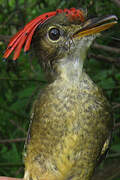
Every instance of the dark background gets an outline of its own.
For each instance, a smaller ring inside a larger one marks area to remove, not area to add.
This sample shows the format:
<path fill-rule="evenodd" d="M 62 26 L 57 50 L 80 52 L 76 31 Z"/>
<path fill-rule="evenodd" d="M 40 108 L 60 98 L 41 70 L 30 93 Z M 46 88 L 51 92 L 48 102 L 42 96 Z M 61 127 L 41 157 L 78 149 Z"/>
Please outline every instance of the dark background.
<path fill-rule="evenodd" d="M 120 0 L 0 0 L 0 175 L 2 176 L 23 177 L 24 165 L 23 167 L 22 154 L 27 130 L 28 126 L 31 106 L 40 88 L 43 88 L 46 83 L 44 76 L 36 60 L 32 57 L 31 52 L 26 55 L 22 52 L 18 61 L 16 62 L 12 61 L 12 56 L 10 56 L 9 60 L 4 62 L 2 59 L 2 55 L 8 42 L 10 37 L 14 34 L 28 22 L 34 18 L 46 12 L 52 11 L 58 8 L 69 8 L 73 7 L 80 8 L 87 8 L 90 17 L 101 16 L 108 14 L 116 14 L 120 19 Z M 97 39 L 89 51 L 87 60 L 85 66 L 86 70 L 90 76 L 103 90 L 112 105 L 113 113 L 116 124 L 115 125 L 111 147 L 105 161 L 103 161 L 97 170 L 95 175 L 94 180 L 120 180 L 120 109 L 120 24 L 119 24 L 101 34 L 103 35 Z"/>

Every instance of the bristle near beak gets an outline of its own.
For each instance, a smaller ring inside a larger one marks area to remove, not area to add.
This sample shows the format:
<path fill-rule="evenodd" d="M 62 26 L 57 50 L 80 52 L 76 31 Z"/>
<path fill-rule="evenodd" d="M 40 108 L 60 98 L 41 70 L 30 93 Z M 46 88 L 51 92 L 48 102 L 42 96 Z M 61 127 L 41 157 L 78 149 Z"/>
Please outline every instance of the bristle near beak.
<path fill-rule="evenodd" d="M 110 15 L 105 17 L 100 18 L 96 18 L 90 19 L 86 22 L 85 21 L 85 25 L 82 27 L 84 28 L 82 28 L 73 34 L 73 38 L 79 38 L 90 35 L 95 34 L 99 32 L 103 31 L 110 28 L 112 26 L 117 23 L 118 18 L 114 15 Z"/>

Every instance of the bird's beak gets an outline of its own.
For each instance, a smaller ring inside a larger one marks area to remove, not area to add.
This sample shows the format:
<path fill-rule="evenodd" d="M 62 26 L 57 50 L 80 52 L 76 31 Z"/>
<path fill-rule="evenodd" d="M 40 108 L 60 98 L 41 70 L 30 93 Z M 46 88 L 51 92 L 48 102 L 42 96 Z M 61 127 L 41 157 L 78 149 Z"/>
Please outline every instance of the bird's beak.
<path fill-rule="evenodd" d="M 117 23 L 118 18 L 114 15 L 108 15 L 110 16 L 106 16 L 101 18 L 95 18 L 87 20 L 84 24 L 83 27 L 73 34 L 73 38 L 77 38 L 81 37 L 79 38 L 86 36 L 98 33 L 99 32 L 103 31 L 109 28 L 115 24 Z"/>

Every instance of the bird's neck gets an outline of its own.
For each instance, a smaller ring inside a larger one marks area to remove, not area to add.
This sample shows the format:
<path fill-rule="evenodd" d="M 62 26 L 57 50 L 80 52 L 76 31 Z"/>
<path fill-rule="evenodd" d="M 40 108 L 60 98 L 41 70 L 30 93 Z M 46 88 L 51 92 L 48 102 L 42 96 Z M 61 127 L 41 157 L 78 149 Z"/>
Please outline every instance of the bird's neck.
<path fill-rule="evenodd" d="M 53 80 L 60 79 L 67 81 L 73 84 L 78 82 L 82 78 L 83 70 L 83 60 L 79 58 L 81 57 L 75 57 L 75 58 L 71 56 L 67 56 L 66 58 L 61 59 L 55 63 L 53 69 L 55 69 L 51 72 L 51 76 Z"/>
<path fill-rule="evenodd" d="M 66 80 L 72 83 L 78 83 L 83 76 L 83 65 L 84 61 L 86 58 L 88 49 L 95 38 L 95 36 L 89 36 L 91 37 L 83 38 L 79 41 L 79 40 L 75 42 L 75 44 L 71 47 L 70 52 L 69 54 L 65 54 L 67 55 L 63 58 L 59 59 L 56 61 L 53 60 L 54 64 L 53 63 L 52 70 L 54 70 L 50 72 L 51 74 L 52 79 L 54 80 L 62 78 L 64 80 Z"/>

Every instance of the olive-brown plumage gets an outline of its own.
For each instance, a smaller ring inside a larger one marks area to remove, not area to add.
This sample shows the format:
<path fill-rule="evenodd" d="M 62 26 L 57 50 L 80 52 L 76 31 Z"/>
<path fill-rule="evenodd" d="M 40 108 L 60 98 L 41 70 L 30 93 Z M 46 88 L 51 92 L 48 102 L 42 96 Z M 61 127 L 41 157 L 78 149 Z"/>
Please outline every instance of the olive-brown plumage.
<path fill-rule="evenodd" d="M 95 33 L 94 24 L 98 31 L 101 31 L 101 23 L 103 26 L 102 30 L 106 29 L 106 25 L 102 24 L 105 20 L 100 19 L 100 26 L 99 23 L 99 19 L 88 20 L 83 23 L 79 21 L 71 21 L 63 14 L 53 17 L 44 23 L 42 26 L 38 27 L 32 41 L 33 49 L 40 63 L 45 71 L 49 79 L 49 83 L 40 93 L 32 106 L 30 130 L 25 158 L 25 174 L 24 179 L 27 180 L 90 180 L 93 174 L 95 168 L 101 156 L 107 148 L 108 140 L 111 134 L 113 123 L 111 115 L 111 109 L 109 104 L 103 94 L 101 90 L 97 87 L 83 70 L 83 64 L 87 54 L 87 50 L 96 36 Z M 113 17 L 108 19 L 114 19 Z"/>

